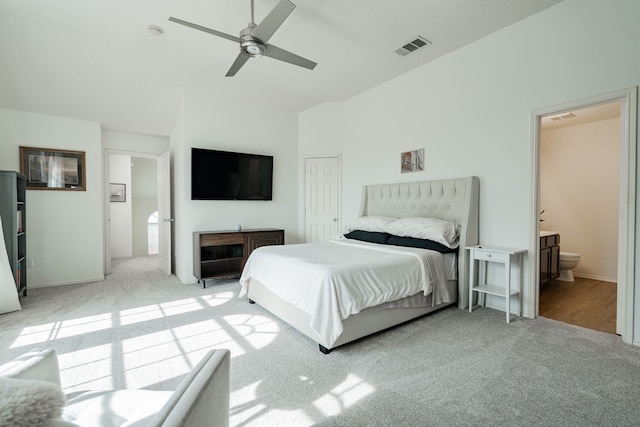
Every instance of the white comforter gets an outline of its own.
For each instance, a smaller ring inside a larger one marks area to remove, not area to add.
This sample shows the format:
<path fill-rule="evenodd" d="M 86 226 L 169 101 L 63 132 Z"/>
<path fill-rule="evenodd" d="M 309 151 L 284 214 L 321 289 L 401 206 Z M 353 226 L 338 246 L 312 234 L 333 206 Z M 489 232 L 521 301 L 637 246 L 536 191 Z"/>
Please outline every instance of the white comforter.
<path fill-rule="evenodd" d="M 312 328 L 328 343 L 334 343 L 343 331 L 342 320 L 367 308 L 415 294 L 421 291 L 426 295 L 433 294 L 432 300 L 436 304 L 451 301 L 445 284 L 444 256 L 437 252 L 424 249 L 391 246 L 347 240 L 336 240 L 328 243 L 318 243 L 260 247 L 253 251 L 246 264 L 240 279 L 242 297 L 247 293 L 251 277 L 258 280 L 272 292 L 310 315 Z"/>

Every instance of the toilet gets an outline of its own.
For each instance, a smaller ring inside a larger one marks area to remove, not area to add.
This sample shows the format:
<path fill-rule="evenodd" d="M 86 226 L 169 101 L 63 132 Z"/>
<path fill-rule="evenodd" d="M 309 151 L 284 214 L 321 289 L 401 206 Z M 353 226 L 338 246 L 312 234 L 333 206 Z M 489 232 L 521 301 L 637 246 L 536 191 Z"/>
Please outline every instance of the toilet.
<path fill-rule="evenodd" d="M 559 276 L 556 280 L 572 282 L 574 281 L 574 276 L 572 271 L 579 263 L 581 258 L 580 254 L 565 252 L 560 251 L 559 270 Z"/>

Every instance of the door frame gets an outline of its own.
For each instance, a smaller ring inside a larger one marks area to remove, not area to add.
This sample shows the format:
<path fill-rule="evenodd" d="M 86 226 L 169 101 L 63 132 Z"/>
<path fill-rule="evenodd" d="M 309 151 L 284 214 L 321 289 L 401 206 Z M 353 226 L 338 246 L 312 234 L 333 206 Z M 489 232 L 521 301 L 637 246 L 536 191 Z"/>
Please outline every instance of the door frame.
<path fill-rule="evenodd" d="M 532 209 L 530 217 L 531 254 L 529 269 L 534 291 L 533 298 L 529 298 L 529 307 L 525 307 L 537 317 L 539 313 L 539 224 L 540 220 L 539 189 L 540 161 L 540 126 L 542 117 L 555 115 L 572 110 L 614 102 L 621 102 L 621 121 L 619 203 L 617 316 L 616 329 L 625 343 L 632 343 L 634 319 L 634 297 L 636 253 L 635 247 L 636 237 L 636 227 L 637 153 L 636 144 L 637 100 L 637 86 L 622 90 L 532 111 L 532 168 L 531 191 Z"/>
<path fill-rule="evenodd" d="M 132 157 L 137 157 L 152 158 L 157 160 L 162 153 L 135 152 L 131 151 L 112 149 L 103 149 L 103 208 L 104 216 L 103 233 L 104 249 L 103 270 L 105 275 L 110 274 L 111 272 L 111 251 L 110 228 L 110 159 L 110 155 L 126 155 Z"/>
<path fill-rule="evenodd" d="M 337 171 L 338 175 L 337 179 L 338 183 L 337 194 L 338 226 L 338 230 L 341 230 L 342 214 L 342 199 L 341 201 L 342 193 L 342 173 L 341 169 L 342 165 L 342 161 L 341 154 L 310 154 L 308 155 L 304 155 L 301 160 L 301 177 L 300 181 L 302 185 L 300 189 L 301 199 L 301 207 L 300 212 L 302 212 L 300 222 L 302 241 L 305 242 L 307 238 L 306 233 L 307 218 L 306 211 L 306 199 L 307 195 L 306 190 L 306 165 L 308 159 L 323 158 L 333 158 L 337 159 Z"/>

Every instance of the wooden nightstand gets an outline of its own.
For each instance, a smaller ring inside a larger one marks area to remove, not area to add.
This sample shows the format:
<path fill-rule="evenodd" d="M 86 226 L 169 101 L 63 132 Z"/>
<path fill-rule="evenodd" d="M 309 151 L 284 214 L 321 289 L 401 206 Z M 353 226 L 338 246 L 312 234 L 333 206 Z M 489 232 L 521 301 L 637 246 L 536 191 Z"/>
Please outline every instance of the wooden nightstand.
<path fill-rule="evenodd" d="M 520 318 L 522 310 L 522 255 L 527 250 L 513 248 L 482 245 L 476 245 L 465 248 L 470 251 L 470 273 L 469 296 L 469 312 L 472 312 L 473 291 L 477 292 L 480 305 L 485 306 L 486 294 L 493 295 L 505 298 L 506 323 L 510 323 L 510 309 L 511 297 L 517 297 L 519 302 L 518 315 Z M 503 285 L 499 285 L 487 283 L 487 262 L 500 263 L 504 265 L 505 275 L 505 281 Z M 513 286 L 512 277 L 517 278 L 518 286 Z M 479 263 L 478 280 L 476 278 L 476 263 Z M 516 274 L 512 275 L 512 268 L 515 267 Z"/>

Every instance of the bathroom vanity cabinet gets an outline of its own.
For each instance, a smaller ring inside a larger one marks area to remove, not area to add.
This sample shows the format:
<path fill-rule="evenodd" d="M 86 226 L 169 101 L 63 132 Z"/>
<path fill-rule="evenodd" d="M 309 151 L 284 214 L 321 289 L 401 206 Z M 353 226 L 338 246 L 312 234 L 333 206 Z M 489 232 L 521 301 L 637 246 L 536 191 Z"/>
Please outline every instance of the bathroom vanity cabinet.
<path fill-rule="evenodd" d="M 560 245 L 560 234 L 554 234 L 544 235 L 544 234 L 540 236 L 540 285 L 551 283 L 554 280 L 559 277 Z"/>

